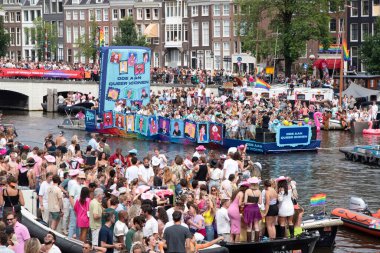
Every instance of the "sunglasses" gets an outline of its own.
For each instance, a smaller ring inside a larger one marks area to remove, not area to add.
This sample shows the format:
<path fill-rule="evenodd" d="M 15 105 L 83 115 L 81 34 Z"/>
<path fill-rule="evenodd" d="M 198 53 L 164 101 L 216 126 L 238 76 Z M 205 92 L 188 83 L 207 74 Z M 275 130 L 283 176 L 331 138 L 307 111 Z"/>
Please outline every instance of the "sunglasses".
<path fill-rule="evenodd" d="M 213 192 L 218 191 L 215 189 L 210 190 Z"/>
<path fill-rule="evenodd" d="M 9 219 L 5 219 L 8 221 L 13 221 L 15 219 L 13 218 Z"/>

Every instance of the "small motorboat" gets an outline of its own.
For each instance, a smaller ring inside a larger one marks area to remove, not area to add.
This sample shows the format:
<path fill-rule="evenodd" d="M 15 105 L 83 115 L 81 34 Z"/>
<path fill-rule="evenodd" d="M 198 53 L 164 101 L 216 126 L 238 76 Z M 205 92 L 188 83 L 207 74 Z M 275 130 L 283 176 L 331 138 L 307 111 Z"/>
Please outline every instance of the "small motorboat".
<path fill-rule="evenodd" d="M 306 218 L 301 225 L 302 229 L 310 232 L 315 231 L 319 231 L 320 237 L 316 244 L 316 247 L 323 247 L 332 248 L 335 244 L 335 240 L 338 229 L 339 226 L 343 225 L 343 221 L 338 217 L 330 217 L 325 215 L 327 214 L 323 213 L 322 214 L 312 215 Z"/>
<path fill-rule="evenodd" d="M 44 225 L 30 212 L 23 207 L 21 211 L 22 215 L 22 224 L 28 228 L 31 237 L 35 237 L 42 241 L 44 240 L 44 238 L 49 231 L 53 232 L 56 236 L 56 240 L 55 245 L 62 251 L 60 252 L 81 253 L 82 251 L 82 242 L 78 240 L 72 239 L 49 228 Z"/>
<path fill-rule="evenodd" d="M 349 209 L 342 208 L 338 208 L 334 209 L 331 213 L 333 216 L 340 217 L 344 224 L 342 225 L 352 229 L 363 232 L 376 237 L 380 239 L 380 208 L 376 214 L 372 214 L 364 200 L 358 197 L 351 197 L 350 200 Z"/>
<path fill-rule="evenodd" d="M 317 230 L 313 232 L 305 232 L 295 238 L 283 239 L 269 240 L 257 242 L 235 243 L 226 243 L 221 245 L 227 248 L 230 253 L 241 253 L 245 252 L 254 253 L 262 253 L 285 252 L 312 253 L 319 238 L 319 234 Z"/>
<path fill-rule="evenodd" d="M 84 131 L 86 127 L 85 126 L 85 121 L 77 118 L 75 117 L 68 117 L 63 120 L 62 124 L 59 124 L 58 127 L 59 128 L 73 130 L 82 130 Z"/>
<path fill-rule="evenodd" d="M 339 149 L 339 151 L 345 154 L 345 158 L 348 160 L 351 160 L 355 162 L 361 161 L 359 162 L 363 163 L 370 163 L 380 165 L 380 145 L 359 145 L 359 146 L 343 148 Z"/>

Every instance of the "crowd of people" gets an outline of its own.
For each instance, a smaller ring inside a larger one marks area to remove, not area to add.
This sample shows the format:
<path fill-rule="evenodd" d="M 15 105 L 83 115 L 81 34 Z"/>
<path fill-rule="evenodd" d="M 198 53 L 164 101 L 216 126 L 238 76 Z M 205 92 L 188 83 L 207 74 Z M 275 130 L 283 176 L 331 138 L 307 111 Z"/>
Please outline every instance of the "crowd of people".
<path fill-rule="evenodd" d="M 28 228 L 22 224 L 21 208 L 25 205 L 23 190 L 34 190 L 38 195 L 38 208 L 41 219 L 52 229 L 82 241 L 84 252 L 193 252 L 221 241 L 233 242 L 292 237 L 300 233 L 294 227 L 299 228 L 303 210 L 296 204 L 297 194 L 295 181 L 284 177 L 262 181 L 261 176 L 261 163 L 252 161 L 246 154 L 244 146 L 230 148 L 226 155 L 218 155 L 212 150 L 208 151 L 202 146 L 198 146 L 192 155 L 184 157 L 178 154 L 172 162 L 157 148 L 142 157 L 135 148 L 130 150 L 126 156 L 119 147 L 112 153 L 105 137 L 93 134 L 86 147 L 80 147 L 78 137 L 74 135 L 68 142 L 63 131 L 57 136 L 47 135 L 42 148 L 21 145 L 14 140 L 15 136 L 11 129 L 4 129 L 0 142 L 5 144 L 2 150 L 7 150 L 0 157 L 0 201 L 2 220 L 0 224 L 0 247 L 6 248 L 8 252 L 22 253 L 49 252 L 61 252 L 55 244 L 56 234 L 49 232 L 42 243 L 31 237 Z M 275 228 L 277 223 L 281 227 L 276 234 Z M 93 162 L 87 157 L 94 157 Z"/>

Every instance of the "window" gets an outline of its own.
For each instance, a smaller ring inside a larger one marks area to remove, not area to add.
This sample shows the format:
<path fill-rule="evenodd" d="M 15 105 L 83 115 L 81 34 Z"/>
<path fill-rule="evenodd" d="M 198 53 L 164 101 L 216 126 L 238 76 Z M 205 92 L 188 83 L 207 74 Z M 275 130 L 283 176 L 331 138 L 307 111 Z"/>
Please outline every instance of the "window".
<path fill-rule="evenodd" d="M 80 20 L 85 20 L 85 11 L 84 10 L 80 10 Z"/>
<path fill-rule="evenodd" d="M 24 21 L 27 21 L 25 22 L 29 21 L 29 14 L 28 16 L 29 12 L 30 11 L 26 11 L 22 12 L 24 13 Z"/>
<path fill-rule="evenodd" d="M 184 41 L 188 41 L 188 24 L 183 24 L 184 36 Z"/>
<path fill-rule="evenodd" d="M 58 21 L 58 37 L 63 37 L 63 21 Z"/>
<path fill-rule="evenodd" d="M 71 28 L 70 26 L 66 26 L 66 42 L 68 43 L 72 43 L 72 37 Z"/>
<path fill-rule="evenodd" d="M 128 17 L 133 17 L 133 9 L 128 9 Z"/>
<path fill-rule="evenodd" d="M 90 10 L 88 11 L 88 15 L 89 21 L 95 20 L 94 19 L 94 10 Z"/>
<path fill-rule="evenodd" d="M 37 10 L 37 17 L 41 17 L 41 11 L 39 10 Z M 32 12 L 33 17 L 32 22 L 34 19 L 34 12 Z"/>
<path fill-rule="evenodd" d="M 103 21 L 108 21 L 109 19 L 109 12 L 108 11 L 110 10 L 106 9 L 103 9 Z"/>
<path fill-rule="evenodd" d="M 202 5 L 202 16 L 208 16 L 209 14 L 209 6 L 207 5 Z"/>
<path fill-rule="evenodd" d="M 357 23 L 353 23 L 351 24 L 350 25 L 350 36 L 351 34 L 350 39 L 352 41 L 358 41 L 358 25 Z"/>
<path fill-rule="evenodd" d="M 193 24 L 192 22 L 192 46 L 199 46 L 199 24 L 198 22 L 194 22 Z"/>
<path fill-rule="evenodd" d="M 150 20 L 151 18 L 151 9 L 145 9 L 145 20 Z"/>
<path fill-rule="evenodd" d="M 125 9 L 120 9 L 120 11 L 119 15 L 120 19 L 124 19 L 126 15 Z"/>
<path fill-rule="evenodd" d="M 211 54 L 211 50 L 205 50 L 205 69 L 209 70 L 212 69 L 212 61 Z"/>
<path fill-rule="evenodd" d="M 72 14 L 72 19 L 74 20 L 78 20 L 78 11 L 74 10 Z"/>
<path fill-rule="evenodd" d="M 158 20 L 159 18 L 159 9 L 155 8 L 154 10 L 153 8 L 153 18 L 154 20 Z"/>
<path fill-rule="evenodd" d="M 34 45 L 36 41 L 36 30 L 33 28 L 30 29 L 31 35 L 31 44 Z"/>
<path fill-rule="evenodd" d="M 79 62 L 79 58 L 80 54 L 79 54 L 77 49 L 75 49 L 73 50 L 74 58 L 74 63 L 78 63 Z"/>
<path fill-rule="evenodd" d="M 192 6 L 191 9 L 192 13 L 191 11 L 191 16 L 194 17 L 194 16 L 198 16 L 198 6 Z"/>
<path fill-rule="evenodd" d="M 235 22 L 233 22 L 233 34 L 234 36 L 238 36 L 238 30 L 237 23 Z"/>
<path fill-rule="evenodd" d="M 16 22 L 20 22 L 21 20 L 21 12 L 16 12 Z"/>
<path fill-rule="evenodd" d="M 11 23 L 15 22 L 15 13 L 14 12 L 10 12 L 10 22 L 13 22 Z"/>
<path fill-rule="evenodd" d="M 361 16 L 369 16 L 369 0 L 362 0 L 361 3 Z"/>
<path fill-rule="evenodd" d="M 51 13 L 56 13 L 57 11 L 57 4 L 56 0 L 53 0 L 51 3 Z"/>
<path fill-rule="evenodd" d="M 96 21 L 101 21 L 102 19 L 102 13 L 101 9 L 96 9 Z"/>
<path fill-rule="evenodd" d="M 7 22 L 5 23 L 9 22 L 9 14 L 7 11 L 4 16 L 4 22 Z"/>
<path fill-rule="evenodd" d="M 109 28 L 110 27 L 106 26 L 104 28 L 104 40 L 105 46 L 109 46 Z"/>
<path fill-rule="evenodd" d="M 215 42 L 214 45 L 214 69 L 221 69 L 221 47 L 219 42 Z"/>
<path fill-rule="evenodd" d="M 330 32 L 336 32 L 337 31 L 336 28 L 336 19 L 330 19 Z"/>
<path fill-rule="evenodd" d="M 221 21 L 219 20 L 214 20 L 214 37 L 220 37 L 221 35 Z"/>
<path fill-rule="evenodd" d="M 82 43 L 84 43 L 86 38 L 85 37 L 85 26 L 80 26 L 79 29 L 80 29 L 79 32 L 79 37 Z"/>
<path fill-rule="evenodd" d="M 62 13 L 63 11 L 63 4 L 62 0 L 59 0 L 58 5 L 58 13 Z"/>
<path fill-rule="evenodd" d="M 228 4 L 224 4 L 223 7 L 223 16 L 229 16 L 230 14 L 230 5 Z"/>
<path fill-rule="evenodd" d="M 73 26 L 73 43 L 78 43 L 78 27 L 77 26 Z"/>
<path fill-rule="evenodd" d="M 185 2 L 183 3 L 184 15 L 183 14 L 184 18 L 187 18 L 188 16 L 188 6 L 187 2 Z"/>
<path fill-rule="evenodd" d="M 167 24 L 165 27 L 165 31 L 166 31 L 165 35 L 166 37 L 166 41 L 182 41 L 182 28 L 181 24 Z"/>
<path fill-rule="evenodd" d="M 71 16 L 72 18 L 71 13 L 72 15 L 71 11 L 66 11 L 66 20 L 71 20 Z"/>
<path fill-rule="evenodd" d="M 72 3 L 75 4 L 79 4 L 79 0 L 72 0 Z"/>
<path fill-rule="evenodd" d="M 44 14 L 49 14 L 50 12 L 50 5 L 49 1 L 44 1 Z"/>
<path fill-rule="evenodd" d="M 362 23 L 361 26 L 361 41 L 365 41 L 365 38 L 370 34 L 370 30 L 369 23 Z"/>
<path fill-rule="evenodd" d="M 117 35 L 118 33 L 118 27 L 114 27 L 116 26 L 112 27 L 112 35 L 114 39 Z"/>
<path fill-rule="evenodd" d="M 209 46 L 209 34 L 210 36 L 209 31 L 209 22 L 202 22 L 202 46 Z"/>
<path fill-rule="evenodd" d="M 350 51 L 351 55 L 351 65 L 354 66 L 358 67 L 358 47 L 351 47 Z"/>
<path fill-rule="evenodd" d="M 24 30 L 25 44 L 25 45 L 29 45 L 30 36 L 28 35 L 30 35 L 29 30 L 30 29 L 26 28 Z"/>
<path fill-rule="evenodd" d="M 14 46 L 16 42 L 15 41 L 15 28 L 10 28 L 10 45 L 13 45 Z"/>
<path fill-rule="evenodd" d="M 230 56 L 230 46 L 229 42 L 224 42 L 223 45 L 223 54 L 224 58 L 226 56 Z"/>
<path fill-rule="evenodd" d="M 239 10 L 239 8 L 237 4 L 234 4 L 233 7 L 233 12 L 234 14 L 238 14 Z"/>
<path fill-rule="evenodd" d="M 230 35 L 230 21 L 228 20 L 223 20 L 223 37 L 229 37 Z"/>
<path fill-rule="evenodd" d="M 351 9 L 350 7 L 351 12 L 350 10 L 351 17 L 358 17 L 358 1 L 354 0 L 356 1 L 351 1 Z"/>
<path fill-rule="evenodd" d="M 142 20 L 143 18 L 143 14 L 142 9 L 137 9 L 137 20 Z"/>
<path fill-rule="evenodd" d="M 214 5 L 214 11 L 213 15 L 216 16 L 220 16 L 220 5 Z"/>
<path fill-rule="evenodd" d="M 73 50 L 69 49 L 67 51 L 67 61 L 71 63 L 72 61 L 72 51 Z"/>
<path fill-rule="evenodd" d="M 113 13 L 112 18 L 113 20 L 117 20 L 118 18 L 118 10 L 117 9 L 113 9 Z"/>

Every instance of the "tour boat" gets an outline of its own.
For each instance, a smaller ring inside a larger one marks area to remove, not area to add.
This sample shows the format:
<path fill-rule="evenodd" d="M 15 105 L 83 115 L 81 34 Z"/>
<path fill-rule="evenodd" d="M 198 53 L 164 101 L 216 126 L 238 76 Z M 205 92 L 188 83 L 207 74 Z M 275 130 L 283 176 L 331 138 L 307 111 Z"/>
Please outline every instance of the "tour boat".
<path fill-rule="evenodd" d="M 340 152 L 344 153 L 347 160 L 351 160 L 355 162 L 359 161 L 362 163 L 368 163 L 380 165 L 380 145 L 360 145 L 355 147 L 343 148 L 339 149 Z"/>
<path fill-rule="evenodd" d="M 319 234 L 318 231 L 310 232 L 311 233 L 306 232 L 295 238 L 284 239 L 268 240 L 257 242 L 230 243 L 220 244 L 229 249 L 229 253 L 240 253 L 244 252 L 255 253 L 274 253 L 287 252 L 308 253 L 312 253 L 319 238 Z"/>
<path fill-rule="evenodd" d="M 342 225 L 352 229 L 380 238 L 380 208 L 374 215 L 369 211 L 367 206 L 364 201 L 360 198 L 356 197 L 350 197 L 350 204 L 349 209 L 341 208 L 336 208 L 330 213 L 334 216 L 341 218 L 344 224 Z"/>
<path fill-rule="evenodd" d="M 62 124 L 59 124 L 58 127 L 59 128 L 73 130 L 85 130 L 85 125 L 84 120 L 81 120 L 77 118 L 73 117 L 68 117 L 63 120 Z"/>

